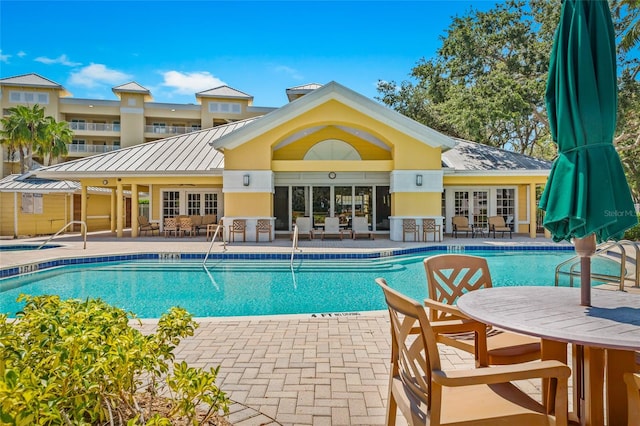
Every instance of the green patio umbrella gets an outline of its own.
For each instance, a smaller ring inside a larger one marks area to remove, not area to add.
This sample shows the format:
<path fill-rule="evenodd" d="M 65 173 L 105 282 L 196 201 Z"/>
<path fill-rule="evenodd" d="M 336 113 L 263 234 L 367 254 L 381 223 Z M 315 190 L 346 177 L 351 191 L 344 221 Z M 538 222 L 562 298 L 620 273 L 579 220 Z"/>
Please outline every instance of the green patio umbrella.
<path fill-rule="evenodd" d="M 604 0 L 564 0 L 551 54 L 546 96 L 547 109 L 552 137 L 558 147 L 558 156 L 554 163 L 546 186 L 540 201 L 540 208 L 546 211 L 543 224 L 551 233 L 554 241 L 573 240 L 581 260 L 582 305 L 590 305 L 590 257 L 595 250 L 595 241 L 620 240 L 625 230 L 638 223 L 630 192 L 619 157 L 613 145 L 617 108 L 617 84 L 615 38 L 608 2 Z"/>

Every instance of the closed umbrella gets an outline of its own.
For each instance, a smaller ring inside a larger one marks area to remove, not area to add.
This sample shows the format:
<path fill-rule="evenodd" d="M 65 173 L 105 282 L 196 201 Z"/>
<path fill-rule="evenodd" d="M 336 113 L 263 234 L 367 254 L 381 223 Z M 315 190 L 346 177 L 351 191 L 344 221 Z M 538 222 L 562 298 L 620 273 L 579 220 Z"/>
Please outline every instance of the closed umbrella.
<path fill-rule="evenodd" d="M 606 0 L 564 0 L 551 54 L 546 96 L 547 109 L 552 137 L 558 148 L 558 156 L 554 162 L 547 184 L 541 198 L 540 207 L 546 212 L 543 224 L 551 233 L 554 241 L 573 240 L 577 251 L 581 258 L 581 304 L 590 306 L 590 257 L 595 251 L 596 242 L 621 239 L 624 231 L 638 222 L 630 192 L 619 157 L 613 145 L 617 108 L 617 86 L 615 40 L 610 11 Z"/>

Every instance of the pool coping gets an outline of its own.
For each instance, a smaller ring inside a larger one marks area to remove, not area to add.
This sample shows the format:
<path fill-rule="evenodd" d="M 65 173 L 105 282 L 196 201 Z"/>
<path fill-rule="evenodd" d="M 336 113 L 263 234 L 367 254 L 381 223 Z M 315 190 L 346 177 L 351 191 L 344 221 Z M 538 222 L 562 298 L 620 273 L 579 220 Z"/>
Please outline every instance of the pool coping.
<path fill-rule="evenodd" d="M 37 262 L 32 262 L 6 267 L 0 269 L 0 279 L 8 278 L 62 266 L 137 260 L 204 260 L 205 258 L 213 260 L 288 260 L 292 259 L 303 260 L 335 260 L 339 259 L 358 260 L 365 260 L 380 259 L 397 256 L 424 253 L 435 251 L 445 251 L 449 253 L 462 253 L 469 251 L 574 251 L 574 247 L 570 245 L 469 245 L 462 244 L 452 245 L 442 244 L 407 248 L 386 249 L 364 252 L 313 252 L 307 253 L 297 252 L 293 253 L 237 252 L 232 253 L 176 252 L 147 252 L 124 254 L 112 254 L 83 256 L 63 257 Z"/>

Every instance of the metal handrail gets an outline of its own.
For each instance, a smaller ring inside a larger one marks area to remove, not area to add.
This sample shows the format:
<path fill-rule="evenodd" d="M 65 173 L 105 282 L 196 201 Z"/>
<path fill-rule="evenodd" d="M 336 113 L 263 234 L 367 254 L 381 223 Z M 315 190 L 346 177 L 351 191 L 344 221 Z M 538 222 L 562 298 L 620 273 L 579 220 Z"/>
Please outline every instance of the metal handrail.
<path fill-rule="evenodd" d="M 84 242 L 83 249 L 86 249 L 86 245 L 87 227 L 86 223 L 83 221 L 70 221 L 65 225 L 57 232 L 52 236 L 48 238 L 45 242 L 36 248 L 36 250 L 38 250 L 45 246 L 46 244 L 52 240 L 72 224 L 80 224 L 84 227 L 82 228 L 81 226 L 81 233 L 83 234 L 83 238 Z"/>
<path fill-rule="evenodd" d="M 638 244 L 627 240 L 623 240 L 615 242 L 609 242 L 604 244 L 596 250 L 593 257 L 606 254 L 613 247 L 620 249 L 620 274 L 616 276 L 605 274 L 598 274 L 592 273 L 591 277 L 601 280 L 609 280 L 614 279 L 619 281 L 619 290 L 623 291 L 627 280 L 626 276 L 627 246 L 632 246 L 635 250 L 635 280 L 634 287 L 640 287 L 640 248 Z M 575 270 L 580 264 L 580 256 L 574 256 L 561 263 L 556 267 L 555 274 L 555 285 L 558 286 L 559 282 L 559 275 L 570 275 L 570 287 L 573 287 L 574 278 L 580 274 Z M 570 264 L 569 271 L 562 271 L 561 267 Z"/>
<path fill-rule="evenodd" d="M 226 241 L 224 237 L 224 229 L 222 219 L 217 225 L 210 245 L 208 250 L 202 263 L 204 267 L 214 244 L 215 242 L 216 236 L 217 236 L 219 232 L 221 227 L 222 227 L 222 235 L 223 247 L 223 251 L 226 251 Z"/>
<path fill-rule="evenodd" d="M 298 225 L 293 223 L 293 227 L 292 248 L 290 262 L 290 268 L 293 273 L 293 263 L 295 252 L 300 250 L 298 247 L 298 240 L 299 232 Z"/>

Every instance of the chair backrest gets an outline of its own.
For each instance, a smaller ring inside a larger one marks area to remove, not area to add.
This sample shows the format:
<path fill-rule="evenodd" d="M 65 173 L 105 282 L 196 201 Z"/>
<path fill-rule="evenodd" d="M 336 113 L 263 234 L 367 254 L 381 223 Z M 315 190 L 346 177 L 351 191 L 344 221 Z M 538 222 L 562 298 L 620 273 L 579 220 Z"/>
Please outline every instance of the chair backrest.
<path fill-rule="evenodd" d="M 469 291 L 485 288 L 492 287 L 491 277 L 486 259 L 478 256 L 455 254 L 444 254 L 426 258 L 423 262 L 425 269 L 427 280 L 428 297 L 436 301 L 450 305 L 454 305 L 457 298 Z M 431 321 L 445 320 L 449 317 L 441 311 L 429 310 Z"/>
<path fill-rule="evenodd" d="M 624 374 L 624 380 L 627 386 L 628 416 L 628 425 L 636 425 L 640 424 L 640 373 L 634 373 L 628 372 Z"/>
<path fill-rule="evenodd" d="M 422 222 L 423 230 L 430 231 L 435 231 L 436 229 L 436 223 L 435 219 L 429 218 L 431 219 L 423 219 Z"/>
<path fill-rule="evenodd" d="M 452 223 L 455 227 L 460 228 L 468 228 L 469 226 L 469 222 L 467 217 L 463 216 L 454 216 L 452 219 Z"/>
<path fill-rule="evenodd" d="M 138 224 L 141 226 L 145 226 L 150 225 L 150 223 L 147 217 L 145 216 L 139 216 L 138 219 Z"/>
<path fill-rule="evenodd" d="M 303 217 L 301 216 L 296 218 L 296 224 L 298 227 L 299 232 L 303 232 L 306 233 L 310 232 L 312 228 L 311 223 L 311 217 Z"/>
<path fill-rule="evenodd" d="M 271 227 L 271 221 L 267 219 L 258 219 L 256 225 L 256 229 L 258 232 L 262 231 L 267 232 L 265 231 L 270 231 Z"/>
<path fill-rule="evenodd" d="M 403 219 L 403 231 L 408 232 L 417 230 L 417 224 L 415 219 Z"/>
<path fill-rule="evenodd" d="M 357 216 L 353 218 L 352 225 L 353 231 L 358 232 L 369 232 L 369 225 L 368 218 L 365 216 Z"/>
<path fill-rule="evenodd" d="M 404 295 L 389 287 L 383 278 L 377 278 L 376 282 L 383 290 L 389 313 L 391 326 L 392 344 L 392 374 L 402 380 L 405 390 L 423 402 L 429 407 L 431 406 L 430 384 L 432 371 L 441 369 L 439 354 L 434 334 L 424 308 L 420 303 Z"/>
<path fill-rule="evenodd" d="M 183 230 L 191 230 L 193 226 L 193 225 L 192 221 L 190 217 L 180 217 L 179 224 L 180 222 L 180 229 Z"/>
<path fill-rule="evenodd" d="M 493 227 L 500 228 L 505 228 L 506 224 L 504 218 L 501 216 L 491 216 L 488 218 L 488 222 L 490 229 L 493 225 Z"/>
<path fill-rule="evenodd" d="M 203 224 L 203 216 L 197 215 L 193 215 L 189 216 L 193 225 L 195 226 L 199 226 Z"/>
<path fill-rule="evenodd" d="M 172 230 L 177 228 L 177 219 L 174 217 L 170 217 L 172 218 L 165 218 L 164 221 L 164 229 L 170 229 Z"/>
<path fill-rule="evenodd" d="M 244 219 L 234 219 L 232 223 L 232 228 L 234 232 L 241 232 L 245 231 L 246 227 L 246 220 Z"/>
<path fill-rule="evenodd" d="M 217 216 L 214 214 L 206 214 L 208 215 L 204 215 L 202 219 L 202 224 L 205 225 L 211 224 L 215 224 L 217 220 Z"/>
<path fill-rule="evenodd" d="M 326 233 L 338 233 L 340 232 L 339 225 L 339 218 L 337 217 L 326 217 L 324 227 L 325 225 L 325 229 L 324 229 Z"/>

